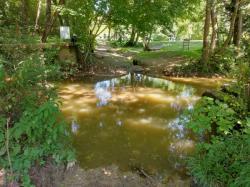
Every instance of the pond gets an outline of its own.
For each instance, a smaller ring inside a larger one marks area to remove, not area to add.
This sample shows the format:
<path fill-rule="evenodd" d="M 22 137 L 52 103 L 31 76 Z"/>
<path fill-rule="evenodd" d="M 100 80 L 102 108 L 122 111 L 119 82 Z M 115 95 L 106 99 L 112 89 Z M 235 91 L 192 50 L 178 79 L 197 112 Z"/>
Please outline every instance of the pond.
<path fill-rule="evenodd" d="M 62 103 L 62 111 L 71 126 L 73 134 L 73 144 L 76 150 L 78 160 L 81 166 L 86 169 L 100 167 L 115 164 L 123 171 L 142 170 L 150 175 L 161 176 L 167 176 L 184 180 L 188 179 L 185 168 L 184 161 L 185 157 L 192 152 L 195 140 L 193 134 L 183 126 L 180 121 L 180 114 L 185 109 L 192 110 L 195 103 L 200 97 L 203 92 L 207 89 L 208 85 L 198 84 L 192 84 L 192 81 L 185 83 L 150 77 L 139 74 L 130 74 L 128 75 L 103 81 L 88 80 L 69 82 L 64 82 L 59 85 L 59 93 Z M 214 83 L 209 87 L 217 87 Z"/>

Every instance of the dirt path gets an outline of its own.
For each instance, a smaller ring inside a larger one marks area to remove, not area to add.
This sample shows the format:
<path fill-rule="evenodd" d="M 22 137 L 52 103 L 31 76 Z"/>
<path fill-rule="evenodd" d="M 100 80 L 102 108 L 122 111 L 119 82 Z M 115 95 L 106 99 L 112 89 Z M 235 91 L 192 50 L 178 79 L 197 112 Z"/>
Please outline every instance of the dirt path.
<path fill-rule="evenodd" d="M 106 77 L 111 76 L 115 76 L 124 75 L 129 73 L 132 66 L 132 57 L 119 53 L 116 49 L 110 47 L 105 44 L 99 44 L 96 49 L 94 55 L 93 63 L 91 67 L 90 73 L 91 72 L 96 76 L 104 76 Z"/>
<path fill-rule="evenodd" d="M 96 59 L 95 60 L 95 66 L 93 70 L 97 74 L 103 73 L 108 74 L 115 74 L 113 75 L 125 74 L 133 70 L 133 60 L 136 60 L 139 66 L 143 68 L 143 73 L 145 74 L 157 76 L 162 75 L 167 71 L 171 71 L 174 67 L 179 66 L 188 61 L 187 58 L 180 56 L 169 56 L 164 54 L 155 58 L 142 58 L 138 57 L 136 52 L 125 52 L 121 50 L 110 47 L 104 43 L 98 45 L 95 52 Z M 152 56 L 154 56 L 154 53 L 158 53 L 158 51 L 151 51 Z"/>
<path fill-rule="evenodd" d="M 139 65 L 141 65 L 145 70 L 146 74 L 155 76 L 156 75 L 161 75 L 166 74 L 164 73 L 168 71 L 171 72 L 175 66 L 180 66 L 186 62 L 189 61 L 185 58 L 180 56 L 174 56 L 172 57 L 162 57 L 154 59 L 146 59 L 140 60 L 139 58 Z"/>

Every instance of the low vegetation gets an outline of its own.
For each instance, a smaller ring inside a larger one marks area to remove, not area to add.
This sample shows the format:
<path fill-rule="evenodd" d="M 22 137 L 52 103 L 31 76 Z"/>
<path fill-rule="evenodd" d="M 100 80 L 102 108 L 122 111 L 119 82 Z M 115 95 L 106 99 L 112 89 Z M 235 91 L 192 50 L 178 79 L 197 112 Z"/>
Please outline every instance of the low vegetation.
<path fill-rule="evenodd" d="M 249 95 L 249 81 L 250 71 L 248 62 L 243 63 L 234 71 L 237 82 L 229 86 L 225 87 L 219 92 L 212 94 L 210 92 L 210 97 L 205 97 L 200 100 L 192 111 L 188 111 L 187 113 L 189 120 L 187 124 L 188 128 L 192 129 L 203 142 L 196 145 L 196 150 L 193 156 L 188 159 L 188 167 L 192 176 L 194 176 L 196 182 L 202 185 L 214 187 L 215 186 L 249 186 L 250 167 L 249 163 L 250 145 L 249 147 L 250 140 Z"/>
<path fill-rule="evenodd" d="M 0 154 L 1 158 L 0 165 L 6 169 L 8 178 L 7 179 L 13 182 L 20 183 L 24 186 L 31 186 L 30 170 L 35 164 L 42 166 L 50 159 L 55 164 L 66 164 L 74 160 L 74 154 L 69 145 L 69 135 L 60 111 L 55 90 L 52 85 L 47 82 L 53 78 L 55 78 L 54 69 L 45 65 L 43 59 L 33 55 L 15 65 L 15 69 L 7 66 L 14 61 L 7 61 L 1 58 L 0 65 L 0 105 L 2 106 L 0 110 L 0 145 L 1 149 Z"/>

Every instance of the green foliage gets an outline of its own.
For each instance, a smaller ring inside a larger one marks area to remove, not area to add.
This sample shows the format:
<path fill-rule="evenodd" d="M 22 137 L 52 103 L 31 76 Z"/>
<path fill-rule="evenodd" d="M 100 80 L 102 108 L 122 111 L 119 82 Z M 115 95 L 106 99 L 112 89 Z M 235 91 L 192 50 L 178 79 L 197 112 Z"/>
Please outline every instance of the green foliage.
<path fill-rule="evenodd" d="M 215 100 L 211 98 L 202 98 L 198 103 L 195 108 L 195 111 L 190 112 L 190 113 L 189 117 L 190 121 L 187 125 L 189 129 L 190 128 L 196 133 L 203 134 L 201 133 L 209 132 L 211 133 L 213 129 L 211 128 L 214 126 L 218 128 L 216 128 L 217 132 L 215 133 L 221 133 L 228 134 L 234 128 L 235 124 L 239 121 L 236 114 L 234 110 L 229 107 L 228 105 L 217 100 L 213 101 Z"/>
<path fill-rule="evenodd" d="M 250 58 L 250 39 L 244 39 L 244 37 L 242 41 L 243 49 L 244 49 L 246 58 Z M 249 28 L 250 30 L 250 27 Z"/>
<path fill-rule="evenodd" d="M 36 109 L 31 108 L 27 108 L 23 113 L 19 121 L 14 124 L 12 128 L 9 129 L 10 133 L 10 140 L 9 138 L 10 146 L 9 150 L 10 152 L 13 172 L 15 173 L 16 177 L 20 178 L 23 182 L 24 186 L 28 186 L 26 179 L 29 174 L 29 170 L 32 165 L 37 161 L 41 166 L 46 160 L 46 158 L 51 157 L 58 163 L 65 161 L 69 161 L 73 158 L 71 153 L 65 150 L 66 140 L 64 136 L 65 128 L 64 124 L 60 121 L 57 120 L 61 118 L 58 106 L 54 103 L 49 101 Z M 2 153 L 2 158 L 0 162 L 0 165 L 6 168 L 10 167 L 9 166 L 7 155 Z M 5 140 L 3 137 L 0 141 L 1 147 L 4 147 Z M 1 131 L 2 136 L 6 132 Z M 3 127 L 3 124 L 0 126 Z"/>
<path fill-rule="evenodd" d="M 200 54 L 199 51 L 169 51 L 161 50 L 159 51 L 153 51 L 149 52 L 147 51 L 143 51 L 139 53 L 136 56 L 137 59 L 159 59 L 164 58 L 175 57 L 179 56 L 186 57 L 188 62 L 189 59 L 195 58 Z M 176 71 L 180 70 L 181 69 L 176 69 Z"/>
<path fill-rule="evenodd" d="M 165 35 L 160 34 L 156 34 L 152 36 L 152 40 L 155 41 L 162 41 L 166 40 L 167 36 Z"/>
<path fill-rule="evenodd" d="M 234 48 L 228 48 L 222 53 L 224 54 L 218 53 L 216 53 L 212 56 L 211 56 L 207 66 L 206 68 L 198 59 L 200 58 L 202 50 L 198 48 L 198 45 L 195 45 L 191 43 L 191 50 L 187 51 L 181 50 L 181 45 L 179 45 L 179 49 L 174 52 L 179 55 L 193 58 L 194 60 L 176 67 L 174 68 L 174 72 L 178 72 L 176 74 L 193 76 L 194 75 L 202 76 L 206 75 L 207 76 L 220 75 L 224 76 L 233 77 L 237 79 L 241 78 L 237 76 L 241 76 L 246 78 L 248 75 L 245 74 L 249 73 L 249 64 L 248 60 L 249 58 L 247 55 L 247 48 L 245 48 L 245 53 L 243 50 L 239 50 Z M 244 74 L 238 74 L 239 70 L 240 71 Z M 193 49 L 192 49 L 192 45 L 194 45 Z"/>
<path fill-rule="evenodd" d="M 226 186 L 231 187 L 237 187 L 241 186 L 247 187 L 250 183 L 250 177 L 249 179 L 250 171 L 250 157 L 249 159 L 250 151 L 250 137 L 246 135 L 242 136 L 236 135 L 238 134 L 234 134 L 223 138 L 214 138 L 211 144 L 204 143 L 198 144 L 196 148 L 196 153 L 188 161 L 188 167 L 191 173 L 195 178 L 199 184 L 203 186 L 214 187 L 222 187 Z"/>
<path fill-rule="evenodd" d="M 55 63 L 55 59 L 56 59 L 60 49 L 59 47 L 54 47 L 52 48 L 45 48 L 44 53 L 44 59 L 46 64 L 51 64 Z"/>
<path fill-rule="evenodd" d="M 5 74 L 4 69 L 2 64 L 0 62 L 0 90 L 4 88 L 4 84 Z M 0 60 L 1 60 L 1 59 L 0 58 Z"/>
<path fill-rule="evenodd" d="M 247 106 L 248 97 L 246 93 L 246 85 L 248 84 L 249 74 L 249 68 L 248 64 L 238 60 L 238 64 L 234 70 L 234 74 L 237 79 L 235 83 L 225 87 L 221 90 L 213 94 L 216 99 L 208 98 L 203 98 L 198 102 L 193 111 L 187 111 L 186 114 L 189 120 L 187 123 L 188 128 L 190 128 L 196 133 L 203 136 L 204 134 L 213 135 L 209 142 L 205 143 L 199 143 L 196 147 L 196 152 L 189 158 L 188 163 L 189 170 L 191 174 L 200 185 L 204 186 L 219 187 L 230 186 L 235 187 L 242 186 L 249 186 L 250 182 L 249 177 L 250 167 L 249 163 L 250 145 L 250 127 L 249 112 Z"/>
<path fill-rule="evenodd" d="M 112 41 L 108 43 L 113 47 L 121 47 L 125 46 L 126 42 L 127 41 Z"/>
<path fill-rule="evenodd" d="M 50 66 L 46 66 L 40 58 L 36 57 L 33 57 L 19 63 L 18 67 L 16 67 L 15 71 L 7 71 L 1 63 L 0 66 L 0 105 L 5 107 L 0 108 L 0 156 L 1 154 L 0 166 L 4 168 L 9 172 L 14 172 L 14 179 L 21 182 L 23 186 L 30 186 L 29 170 L 35 163 L 44 164 L 48 158 L 52 158 L 57 163 L 65 163 L 74 159 L 74 155 L 69 145 L 69 137 L 65 135 L 67 130 L 58 106 L 56 94 L 52 85 L 46 81 L 53 75 L 54 71 Z M 10 146 L 5 146 L 7 141 Z"/>
<path fill-rule="evenodd" d="M 248 62 L 244 62 L 240 61 L 240 63 L 236 66 L 234 70 L 231 71 L 232 75 L 236 80 L 237 78 L 238 85 L 240 86 L 240 90 L 241 94 L 242 94 L 243 94 L 245 87 L 246 84 L 248 83 L 250 75 L 250 69 L 249 64 Z M 240 95 L 242 96 L 244 95 Z"/>
<path fill-rule="evenodd" d="M 224 51 L 223 54 L 216 54 L 210 59 L 209 66 L 209 70 L 215 72 L 215 73 L 226 74 L 230 72 L 236 65 L 236 56 L 237 56 L 236 52 L 233 48 L 231 49 L 229 48 Z"/>

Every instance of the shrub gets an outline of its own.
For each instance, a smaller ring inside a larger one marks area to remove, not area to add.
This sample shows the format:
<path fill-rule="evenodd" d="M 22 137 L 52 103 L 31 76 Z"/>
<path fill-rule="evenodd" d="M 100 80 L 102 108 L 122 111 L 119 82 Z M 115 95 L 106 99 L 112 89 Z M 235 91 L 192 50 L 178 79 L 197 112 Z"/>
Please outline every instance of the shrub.
<path fill-rule="evenodd" d="M 196 133 L 200 134 L 204 134 L 205 132 L 219 134 L 227 134 L 231 132 L 238 120 L 237 113 L 226 104 L 214 99 L 205 97 L 200 100 L 196 106 L 194 111 L 190 112 L 189 118 L 190 120 L 187 124 L 188 128 L 190 128 Z"/>
<path fill-rule="evenodd" d="M 250 183 L 250 157 L 249 159 L 250 151 L 250 137 L 247 135 L 241 136 L 237 134 L 235 134 L 225 137 L 217 137 L 213 139 L 211 144 L 203 143 L 197 145 L 195 154 L 188 160 L 188 167 L 190 171 L 192 176 L 196 179 L 197 182 L 203 186 L 214 187 L 222 187 L 226 186 L 231 187 L 238 187 L 242 186 L 247 187 Z"/>
<path fill-rule="evenodd" d="M 209 70 L 216 73 L 223 74 L 227 74 L 233 69 L 234 69 L 237 63 L 237 53 L 234 48 L 227 48 L 222 54 L 220 53 L 215 53 L 215 55 L 211 57 L 210 61 L 209 62 Z"/>
<path fill-rule="evenodd" d="M 244 89 L 241 89 L 239 82 L 237 84 L 233 84 L 227 87 L 225 87 L 223 91 L 217 91 L 215 95 L 216 98 L 204 97 L 199 100 L 195 106 L 194 110 L 185 112 L 185 115 L 188 116 L 189 120 L 186 126 L 191 129 L 196 133 L 202 135 L 200 134 L 208 133 L 216 135 L 220 135 L 231 134 L 235 130 L 239 130 L 244 129 L 244 125 L 246 124 L 247 112 L 247 104 L 244 97 L 243 98 Z"/>
<path fill-rule="evenodd" d="M 67 130 L 58 106 L 56 93 L 54 88 L 48 82 L 48 78 L 53 77 L 54 70 L 49 66 L 44 65 L 38 57 L 33 57 L 19 63 L 15 70 L 6 70 L 4 64 L 0 62 L 0 105 L 4 107 L 0 107 L 0 154 L 1 158 L 0 162 L 0 166 L 6 169 L 7 173 L 11 177 L 10 180 L 14 180 L 19 182 L 24 186 L 30 186 L 31 182 L 29 176 L 29 171 L 31 167 L 38 163 L 42 166 L 48 158 L 53 158 L 55 163 L 64 163 L 74 159 L 74 155 L 70 146 L 66 146 L 69 142 L 69 138 L 65 132 Z"/>
<path fill-rule="evenodd" d="M 250 127 L 249 110 L 247 107 L 247 101 L 248 99 L 245 90 L 249 76 L 249 68 L 246 63 L 240 63 L 235 70 L 236 83 L 226 87 L 214 94 L 215 98 L 203 97 L 196 105 L 192 111 L 187 111 L 186 114 L 188 117 L 187 126 L 193 130 L 197 134 L 203 136 L 205 132 L 210 135 L 209 141 L 204 143 L 199 143 L 196 147 L 196 151 L 187 161 L 190 173 L 199 184 L 210 187 L 222 187 L 226 186 L 233 187 L 250 186 L 250 163 Z"/>

